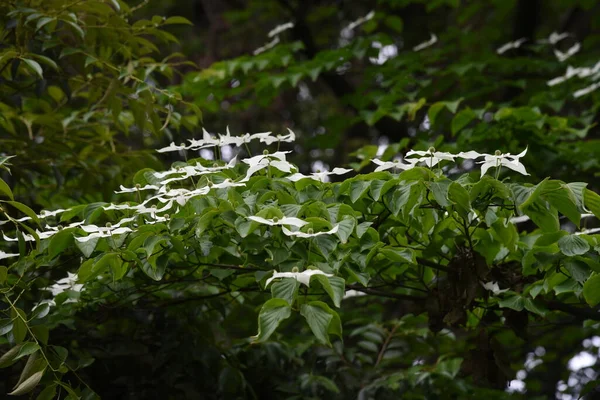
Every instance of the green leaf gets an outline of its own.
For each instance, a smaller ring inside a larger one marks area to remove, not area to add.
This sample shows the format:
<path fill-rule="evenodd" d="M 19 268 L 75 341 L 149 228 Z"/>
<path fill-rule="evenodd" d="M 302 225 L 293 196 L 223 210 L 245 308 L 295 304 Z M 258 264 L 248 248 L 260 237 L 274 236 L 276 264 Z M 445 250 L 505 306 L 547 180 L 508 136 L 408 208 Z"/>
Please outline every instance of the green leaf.
<path fill-rule="evenodd" d="M 27 343 L 23 343 L 23 344 L 19 350 L 18 354 L 16 355 L 15 360 L 27 356 L 36 352 L 40 349 L 40 347 L 37 343 L 29 342 L 25 342 Z"/>
<path fill-rule="evenodd" d="M 36 400 L 51 400 L 55 399 L 56 395 L 56 391 L 57 385 L 53 384 L 53 385 L 48 386 L 37 396 Z"/>
<path fill-rule="evenodd" d="M 575 259 L 569 259 L 564 261 L 564 265 L 567 270 L 570 274 L 573 279 L 578 282 L 582 284 L 589 278 L 591 271 L 589 267 L 585 262 Z"/>
<path fill-rule="evenodd" d="M 356 223 L 355 218 L 348 216 L 344 216 L 343 220 L 338 223 L 338 230 L 337 234 L 340 239 L 341 243 L 347 243 L 348 239 L 354 230 Z"/>
<path fill-rule="evenodd" d="M 328 304 L 318 301 L 313 301 L 301 306 L 300 313 L 306 320 L 316 338 L 322 343 L 330 346 L 329 334 L 333 334 L 342 337 L 342 331 L 340 318 L 336 312 L 329 308 Z"/>
<path fill-rule="evenodd" d="M 72 245 L 74 241 L 72 230 L 69 229 L 60 231 L 54 235 L 52 237 L 48 246 L 48 253 L 50 258 L 52 259 L 59 255 L 66 249 Z"/>
<path fill-rule="evenodd" d="M 590 248 L 588 242 L 584 239 L 577 235 L 568 235 L 561 237 L 558 241 L 558 245 L 563 254 L 569 256 L 582 255 L 586 253 Z"/>
<path fill-rule="evenodd" d="M 463 186 L 456 182 L 452 182 L 449 186 L 448 190 L 448 194 L 449 200 L 453 202 L 456 206 L 457 210 L 459 214 L 463 219 L 467 220 L 469 212 L 471 211 L 470 199 L 469 194 Z"/>
<path fill-rule="evenodd" d="M 290 317 L 291 313 L 291 308 L 288 302 L 283 299 L 274 298 L 267 301 L 262 307 L 258 317 L 258 334 L 252 338 L 258 342 L 264 342 L 270 337 L 282 321 Z"/>
<path fill-rule="evenodd" d="M 13 328 L 12 332 L 16 343 L 21 343 L 27 335 L 27 326 L 25 322 L 27 319 L 25 312 L 22 310 L 17 308 L 11 310 L 11 317 L 13 320 Z"/>
<path fill-rule="evenodd" d="M 387 258 L 395 262 L 399 262 L 406 263 L 416 264 L 416 257 L 413 249 L 403 248 L 387 247 L 389 248 L 385 248 L 379 249 L 379 252 Z"/>
<path fill-rule="evenodd" d="M 8 270 L 7 267 L 3 266 L 0 266 L 0 285 L 2 285 L 6 282 L 8 274 Z"/>
<path fill-rule="evenodd" d="M 4 194 L 12 200 L 14 201 L 14 197 L 12 192 L 10 188 L 6 182 L 0 178 L 0 193 L 2 193 Z"/>
<path fill-rule="evenodd" d="M 525 306 L 525 303 L 523 298 L 519 295 L 514 295 L 507 298 L 503 299 L 498 302 L 498 305 L 502 308 L 508 308 L 512 309 L 516 311 L 522 311 Z"/>
<path fill-rule="evenodd" d="M 23 345 L 22 344 L 18 344 L 10 349 L 0 357 L 0 368 L 5 368 L 11 365 L 15 362 L 15 358 L 18 354 L 20 350 Z"/>
<path fill-rule="evenodd" d="M 40 319 L 45 317 L 49 313 L 50 309 L 50 307 L 48 303 L 43 303 L 38 305 L 32 309 L 31 318 L 32 319 L 40 318 Z"/>
<path fill-rule="evenodd" d="M 164 22 L 165 25 L 174 24 L 179 24 L 194 25 L 191 21 L 184 17 L 180 16 L 174 16 L 166 19 Z"/>
<path fill-rule="evenodd" d="M 311 277 L 311 281 L 314 280 L 318 281 L 329 296 L 333 302 L 335 306 L 339 308 L 341 306 L 341 302 L 345 293 L 345 280 L 340 277 L 328 277 L 321 275 L 314 275 Z"/>
<path fill-rule="evenodd" d="M 432 182 L 430 185 L 430 189 L 436 201 L 440 206 L 445 207 L 451 204 L 448 198 L 448 193 L 449 187 L 452 181 L 446 179 L 440 181 Z"/>
<path fill-rule="evenodd" d="M 585 205 L 596 217 L 600 219 L 600 195 L 586 188 L 583 191 L 583 196 Z"/>
<path fill-rule="evenodd" d="M 40 222 L 35 212 L 30 208 L 24 204 L 14 201 L 3 201 L 6 203 L 11 205 L 19 210 L 29 217 L 39 225 L 40 225 Z"/>
<path fill-rule="evenodd" d="M 350 200 L 354 203 L 364 195 L 368 190 L 371 183 L 369 180 L 356 180 L 351 183 L 350 188 Z"/>
<path fill-rule="evenodd" d="M 43 70 L 39 63 L 31 59 L 24 58 L 20 59 L 34 72 L 42 79 L 43 79 Z"/>
<path fill-rule="evenodd" d="M 583 295 L 586 301 L 590 306 L 594 307 L 600 304 L 600 275 L 597 274 L 592 276 L 587 280 L 583 286 Z"/>
<path fill-rule="evenodd" d="M 89 258 L 94 251 L 100 239 L 99 237 L 96 237 L 83 242 L 81 242 L 76 240 L 75 243 L 76 245 L 83 254 L 85 257 Z"/>
<path fill-rule="evenodd" d="M 545 188 L 546 192 L 541 196 L 562 214 L 566 216 L 570 220 L 578 227 L 579 227 L 581 216 L 577 206 L 577 201 L 575 195 L 568 186 L 556 181 L 551 181 L 549 182 L 552 187 Z"/>
<path fill-rule="evenodd" d="M 31 376 L 23 382 L 12 392 L 8 393 L 9 395 L 18 396 L 25 394 L 33 390 L 38 384 L 42 378 L 44 374 L 45 370 L 37 372 Z"/>
<path fill-rule="evenodd" d="M 300 284 L 297 279 L 293 278 L 283 278 L 281 281 L 273 283 L 271 287 L 271 291 L 273 298 L 277 298 L 286 300 L 291 306 L 295 301 Z"/>
<path fill-rule="evenodd" d="M 451 125 L 451 130 L 452 136 L 454 136 L 467 125 L 476 117 L 476 113 L 469 108 L 468 108 L 461 111 L 457 114 L 455 116 L 452 120 Z"/>

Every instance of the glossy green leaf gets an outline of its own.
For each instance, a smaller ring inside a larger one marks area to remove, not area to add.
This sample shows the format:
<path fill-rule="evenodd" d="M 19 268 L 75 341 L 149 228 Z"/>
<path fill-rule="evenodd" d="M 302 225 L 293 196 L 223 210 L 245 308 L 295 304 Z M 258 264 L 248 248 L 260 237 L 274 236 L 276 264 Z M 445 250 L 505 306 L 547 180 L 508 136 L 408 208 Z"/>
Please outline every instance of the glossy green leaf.
<path fill-rule="evenodd" d="M 260 342 L 266 341 L 273 333 L 282 321 L 290 317 L 291 315 L 291 308 L 287 300 L 277 298 L 273 298 L 264 303 L 259 314 L 258 321 L 258 334 L 253 337 L 254 340 Z"/>

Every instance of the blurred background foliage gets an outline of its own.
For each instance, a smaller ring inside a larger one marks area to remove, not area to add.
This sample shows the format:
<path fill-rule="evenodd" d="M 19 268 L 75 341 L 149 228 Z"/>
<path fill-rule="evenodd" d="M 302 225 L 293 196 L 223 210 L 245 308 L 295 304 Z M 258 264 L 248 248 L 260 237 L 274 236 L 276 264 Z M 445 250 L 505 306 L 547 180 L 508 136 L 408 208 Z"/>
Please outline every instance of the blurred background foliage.
<path fill-rule="evenodd" d="M 351 0 L 157 0 L 126 2 L 119 0 L 5 0 L 0 5 L 0 156 L 14 155 L 10 173 L 2 171 L 17 200 L 39 210 L 113 199 L 117 183 L 129 183 L 140 168 L 159 168 L 179 158 L 177 154 L 159 155 L 152 149 L 200 136 L 200 127 L 223 133 L 228 125 L 233 135 L 271 130 L 282 134 L 288 126 L 298 135 L 294 160 L 303 172 L 345 165 L 367 171 L 373 157 L 390 160 L 408 149 L 437 148 L 444 151 L 517 152 L 528 146 L 526 162 L 533 183 L 548 176 L 569 181 L 587 181 L 596 191 L 600 159 L 599 92 L 593 90 L 600 79 L 600 4 L 592 0 Z M 105 398 L 357 398 L 361 399 L 424 398 L 576 398 L 583 392 L 596 399 L 599 342 L 597 323 L 579 327 L 585 316 L 577 315 L 526 325 L 527 313 L 515 312 L 495 337 L 505 354 L 488 347 L 490 340 L 474 337 L 459 341 L 429 331 L 425 315 L 413 316 L 410 301 L 367 297 L 352 298 L 342 310 L 346 334 L 343 348 L 310 347 L 308 331 L 287 341 L 285 332 L 299 332 L 297 325 L 284 326 L 278 341 L 250 347 L 244 339 L 255 332 L 256 308 L 218 298 L 160 308 L 117 304 L 100 312 L 82 313 L 53 327 L 52 343 L 70 348 L 82 361 L 80 377 Z M 456 365 L 440 356 L 458 351 L 484 354 L 473 364 Z M 294 26 L 269 37 L 269 31 L 290 21 Z M 589 362 L 578 369 L 571 364 L 578 353 Z M 552 44 L 552 32 L 570 34 Z M 508 42 L 519 43 L 501 54 L 497 51 Z M 548 81 L 563 76 L 565 81 L 549 86 Z M 436 37 L 435 44 L 419 46 Z"/>

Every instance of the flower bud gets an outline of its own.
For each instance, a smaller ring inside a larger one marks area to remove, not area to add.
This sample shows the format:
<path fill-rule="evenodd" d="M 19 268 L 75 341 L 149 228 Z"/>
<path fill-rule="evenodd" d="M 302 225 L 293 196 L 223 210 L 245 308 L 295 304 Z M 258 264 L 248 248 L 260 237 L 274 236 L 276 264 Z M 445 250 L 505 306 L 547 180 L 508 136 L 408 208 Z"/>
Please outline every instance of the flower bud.
<path fill-rule="evenodd" d="M 314 234 L 314 230 L 311 228 L 310 227 L 307 231 L 307 233 L 311 235 Z"/>
<path fill-rule="evenodd" d="M 269 153 L 270 152 L 266 149 L 264 150 L 263 151 L 263 155 L 268 155 Z"/>
<path fill-rule="evenodd" d="M 142 188 L 140 187 L 142 186 L 138 183 L 139 184 L 135 184 L 135 188 L 138 189 Z"/>
<path fill-rule="evenodd" d="M 113 225 L 109 222 L 108 222 L 104 225 L 108 228 L 111 228 L 112 226 Z"/>
<path fill-rule="evenodd" d="M 273 217 L 272 219 L 274 223 L 278 223 L 279 222 L 279 218 L 277 217 Z"/>
<path fill-rule="evenodd" d="M 299 272 L 299 268 L 296 266 L 292 268 L 292 273 L 297 273 Z"/>
<path fill-rule="evenodd" d="M 496 150 L 494 154 L 496 155 L 494 156 L 501 156 L 502 154 L 503 153 L 499 150 Z"/>
<path fill-rule="evenodd" d="M 430 153 L 434 153 L 436 150 L 433 146 L 429 148 L 428 151 Z"/>

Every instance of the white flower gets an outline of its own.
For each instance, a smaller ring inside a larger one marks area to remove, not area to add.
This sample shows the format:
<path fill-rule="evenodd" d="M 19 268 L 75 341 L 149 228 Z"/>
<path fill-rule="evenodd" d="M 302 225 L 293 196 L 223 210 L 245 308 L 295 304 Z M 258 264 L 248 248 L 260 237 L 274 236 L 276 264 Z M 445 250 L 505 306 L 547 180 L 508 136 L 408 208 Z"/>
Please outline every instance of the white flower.
<path fill-rule="evenodd" d="M 359 291 L 351 289 L 346 291 L 343 297 L 343 299 L 345 299 L 353 297 L 357 297 L 366 295 L 366 293 Z"/>
<path fill-rule="evenodd" d="M 308 232 L 309 233 L 305 233 L 300 231 L 290 231 L 284 227 L 282 227 L 282 230 L 285 235 L 290 236 L 295 236 L 303 238 L 309 238 L 318 236 L 323 235 L 329 235 L 337 233 L 338 229 L 339 229 L 339 225 L 335 225 L 331 230 L 323 232 L 320 232 L 312 233 L 310 228 Z"/>
<path fill-rule="evenodd" d="M 294 182 L 298 181 L 302 179 L 309 179 L 316 180 L 321 182 L 325 182 L 328 176 L 333 175 L 341 175 L 354 171 L 351 169 L 347 169 L 335 167 L 332 171 L 316 172 L 309 175 L 304 175 L 300 173 L 296 173 L 287 177 L 287 179 Z"/>
<path fill-rule="evenodd" d="M 564 62 L 565 61 L 573 55 L 580 51 L 581 45 L 580 43 L 576 43 L 564 53 L 556 49 L 555 48 L 554 53 L 557 58 L 560 62 Z"/>
<path fill-rule="evenodd" d="M 61 279 L 51 286 L 42 290 L 51 291 L 52 295 L 55 297 L 59 294 L 67 290 L 72 290 L 78 292 L 82 292 L 84 284 L 77 284 L 77 275 L 72 273 L 68 272 L 68 277 Z"/>
<path fill-rule="evenodd" d="M 486 160 L 478 163 L 482 164 L 481 169 L 481 177 L 483 177 L 489 168 L 503 166 L 520 173 L 524 175 L 529 175 L 526 171 L 524 165 L 519 162 L 520 158 L 524 157 L 527 151 L 527 147 L 524 151 L 517 155 L 512 155 L 509 153 L 502 154 L 498 150 L 495 155 L 484 154 Z"/>
<path fill-rule="evenodd" d="M 59 231 L 51 231 L 41 232 L 38 230 L 36 230 L 36 233 L 40 239 L 46 239 L 52 236 L 58 232 Z M 33 235 L 23 233 L 23 239 L 26 241 L 35 241 L 35 239 Z M 3 236 L 4 240 L 11 242 L 15 242 L 18 241 L 18 237 L 13 238 L 7 237 L 3 232 Z"/>
<path fill-rule="evenodd" d="M 132 232 L 132 229 L 125 227 L 120 227 L 115 229 L 109 228 L 101 228 L 101 230 L 97 232 L 92 233 L 87 236 L 83 237 L 76 237 L 75 239 L 80 242 L 86 242 L 94 238 L 110 237 L 114 235 L 118 235 L 120 234 Z"/>
<path fill-rule="evenodd" d="M 500 289 L 498 283 L 496 282 L 491 282 L 483 283 L 485 282 L 480 282 L 483 287 L 487 290 L 493 292 L 493 294 L 500 294 L 505 292 L 509 290 L 507 289 Z"/>
<path fill-rule="evenodd" d="M 344 30 L 352 31 L 353 30 L 358 26 L 368 21 L 374 17 L 375 13 L 374 11 L 370 11 L 368 14 L 363 17 L 361 17 L 356 20 L 352 22 L 343 29 Z"/>
<path fill-rule="evenodd" d="M 279 225 L 289 225 L 297 227 L 301 227 L 308 224 L 308 223 L 297 218 L 293 217 L 287 217 L 279 218 L 275 217 L 271 219 L 266 219 L 261 217 L 255 216 L 249 216 L 248 219 L 260 223 L 272 226 Z"/>
<path fill-rule="evenodd" d="M 291 172 L 291 168 L 295 168 L 291 163 L 287 162 L 285 154 L 290 153 L 289 151 L 284 152 L 281 151 L 270 154 L 266 154 L 255 156 L 241 161 L 249 165 L 249 169 L 247 170 L 246 175 L 240 182 L 245 182 L 249 180 L 252 175 L 258 171 L 268 167 L 268 166 L 272 166 L 283 172 Z"/>
<path fill-rule="evenodd" d="M 226 129 L 227 132 L 225 136 L 219 135 L 219 145 L 222 146 L 231 145 L 240 146 L 251 141 L 251 136 L 247 133 L 241 136 L 231 136 L 228 126 Z"/>
<path fill-rule="evenodd" d="M 406 164 L 400 160 L 388 161 L 382 161 L 378 159 L 371 159 L 372 162 L 379 166 L 374 170 L 377 172 L 395 168 L 403 170 L 407 170 L 413 168 L 419 160 L 417 159 L 405 159 L 410 163 Z"/>
<path fill-rule="evenodd" d="M 433 148 L 431 148 L 426 151 L 416 151 L 412 150 L 406 153 L 407 157 L 414 155 L 418 155 L 422 157 L 415 159 L 406 159 L 404 160 L 410 163 L 417 162 L 425 162 L 426 165 L 431 168 L 436 165 L 440 162 L 444 160 L 453 161 L 456 156 L 450 153 L 444 152 L 438 152 Z"/>
<path fill-rule="evenodd" d="M 413 46 L 413 51 L 417 52 L 422 50 L 426 48 L 431 46 L 436 43 L 438 39 L 436 35 L 432 33 L 429 35 L 431 35 L 430 40 L 424 42 L 414 47 Z"/>
<path fill-rule="evenodd" d="M 280 40 L 279 36 L 275 36 L 273 40 L 267 43 L 263 46 L 253 51 L 253 55 L 257 55 L 262 53 L 272 48 L 277 45 L 280 41 Z"/>
<path fill-rule="evenodd" d="M 274 136 L 266 135 L 260 136 L 258 137 L 260 142 L 269 145 L 275 142 L 291 142 L 295 141 L 295 133 L 288 128 L 287 128 L 289 132 L 287 135 L 280 135 Z"/>
<path fill-rule="evenodd" d="M 590 93 L 600 87 L 600 83 L 595 83 L 588 86 L 573 93 L 573 98 L 578 98 L 585 95 Z"/>
<path fill-rule="evenodd" d="M 272 134 L 273 133 L 269 131 L 269 132 L 256 133 L 251 135 L 250 138 L 252 140 L 258 139 L 261 142 Z"/>
<path fill-rule="evenodd" d="M 66 211 L 70 211 L 70 207 L 69 209 L 59 209 L 51 211 L 43 210 L 38 214 L 38 217 L 41 218 L 46 218 L 51 216 L 55 216 Z"/>
<path fill-rule="evenodd" d="M 282 32 L 286 30 L 290 29 L 294 27 L 294 23 L 293 22 L 289 22 L 277 26 L 274 28 L 268 33 L 268 37 L 272 37 L 278 35 Z"/>
<path fill-rule="evenodd" d="M 222 182 L 217 184 L 213 184 L 209 186 L 208 187 L 212 189 L 219 189 L 233 187 L 237 187 L 246 186 L 246 184 L 242 182 L 235 182 L 230 179 L 226 179 Z"/>
<path fill-rule="evenodd" d="M 509 42 L 503 45 L 496 50 L 497 54 L 502 54 L 507 51 L 511 49 L 515 49 L 520 47 L 527 39 L 526 38 L 522 38 L 513 42 Z"/>
<path fill-rule="evenodd" d="M 275 270 L 273 276 L 266 281 L 266 288 L 274 279 L 279 278 L 295 278 L 299 282 L 309 287 L 310 279 L 313 275 L 323 275 L 327 277 L 332 277 L 334 274 L 327 274 L 320 270 L 313 269 L 309 269 L 302 272 L 276 272 Z"/>
<path fill-rule="evenodd" d="M 174 144 L 176 143 L 172 142 L 171 141 L 170 145 L 156 150 L 157 152 L 161 153 L 178 151 L 188 149 L 184 144 L 179 145 L 179 146 Z"/>
<path fill-rule="evenodd" d="M 147 185 L 143 187 L 139 187 L 127 188 L 122 185 L 120 185 L 120 191 L 115 191 L 116 194 L 126 193 L 130 193 L 145 190 L 158 190 L 159 188 L 158 186 L 152 185 Z"/>
<path fill-rule="evenodd" d="M 21 254 L 15 253 L 7 253 L 3 251 L 0 250 L 0 260 L 3 259 L 14 257 L 16 257 L 20 255 Z"/>
<path fill-rule="evenodd" d="M 538 42 L 543 43 L 548 43 L 553 44 L 553 45 L 566 38 L 570 36 L 570 34 L 566 32 L 558 34 L 557 32 L 552 32 L 548 38 L 547 39 L 543 39 Z"/>

